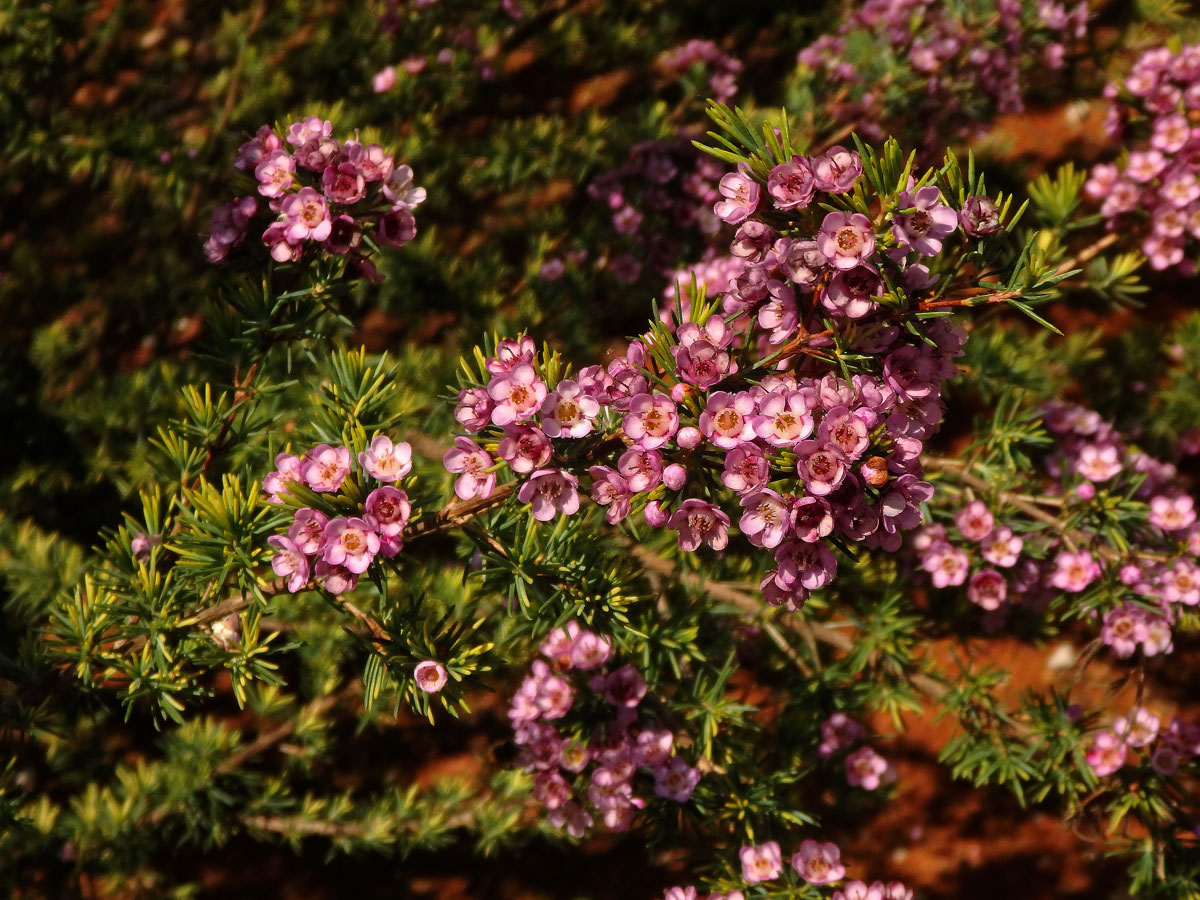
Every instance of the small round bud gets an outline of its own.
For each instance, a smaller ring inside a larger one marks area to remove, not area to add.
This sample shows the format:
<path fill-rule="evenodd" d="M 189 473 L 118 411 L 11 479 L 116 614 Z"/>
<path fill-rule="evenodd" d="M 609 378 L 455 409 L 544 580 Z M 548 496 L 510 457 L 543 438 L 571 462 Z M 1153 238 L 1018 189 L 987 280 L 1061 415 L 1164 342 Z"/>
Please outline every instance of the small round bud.
<path fill-rule="evenodd" d="M 866 460 L 860 468 L 860 473 L 866 483 L 874 487 L 880 487 L 888 481 L 887 461 L 881 456 L 873 456 Z"/>

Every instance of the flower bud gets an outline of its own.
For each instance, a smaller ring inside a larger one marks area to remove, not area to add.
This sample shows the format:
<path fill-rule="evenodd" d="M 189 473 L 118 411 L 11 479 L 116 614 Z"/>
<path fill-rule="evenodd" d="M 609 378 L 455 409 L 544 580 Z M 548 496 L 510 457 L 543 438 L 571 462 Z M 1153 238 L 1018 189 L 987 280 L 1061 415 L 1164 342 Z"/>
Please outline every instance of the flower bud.
<path fill-rule="evenodd" d="M 865 482 L 874 487 L 879 487 L 887 483 L 888 477 L 887 461 L 881 456 L 872 456 L 864 462 L 860 468 L 860 473 Z"/>

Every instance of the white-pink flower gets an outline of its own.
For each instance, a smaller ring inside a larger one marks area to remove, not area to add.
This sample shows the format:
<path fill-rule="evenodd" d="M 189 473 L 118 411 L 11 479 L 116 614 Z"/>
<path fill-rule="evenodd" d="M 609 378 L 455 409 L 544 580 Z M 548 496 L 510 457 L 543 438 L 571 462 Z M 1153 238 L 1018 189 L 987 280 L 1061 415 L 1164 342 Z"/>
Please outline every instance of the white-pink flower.
<path fill-rule="evenodd" d="M 841 879 L 846 872 L 840 860 L 840 849 L 832 842 L 821 844 L 811 838 L 801 843 L 797 853 L 792 856 L 791 863 L 795 871 L 809 884 L 827 884 Z"/>
<path fill-rule="evenodd" d="M 882 777 L 888 768 L 886 760 L 871 748 L 864 746 L 847 756 L 845 763 L 847 782 L 852 786 L 859 786 L 869 791 L 873 791 L 879 787 Z"/>
<path fill-rule="evenodd" d="M 1196 522 L 1196 515 L 1193 498 L 1186 495 L 1178 495 L 1173 497 L 1160 495 L 1152 497 L 1150 504 L 1149 522 L 1166 531 L 1175 531 L 1184 529 Z"/>
<path fill-rule="evenodd" d="M 724 449 L 732 449 L 743 443 L 751 441 L 755 438 L 753 419 L 755 404 L 753 396 L 748 393 L 731 394 L 723 391 L 716 391 L 709 395 L 705 410 L 699 417 L 699 429 L 713 444 Z"/>
<path fill-rule="evenodd" d="M 534 472 L 518 491 L 518 499 L 523 503 L 531 503 L 533 517 L 539 521 L 548 521 L 554 518 L 556 514 L 571 515 L 578 511 L 580 503 L 577 491 L 578 482 L 574 475 L 560 469 L 542 469 Z"/>
<path fill-rule="evenodd" d="M 679 532 L 679 545 L 683 550 L 694 551 L 703 542 L 715 550 L 724 549 L 728 543 L 729 518 L 717 505 L 698 499 L 686 499 L 667 521 L 668 527 Z"/>
<path fill-rule="evenodd" d="M 268 538 L 268 544 L 276 549 L 276 553 L 272 559 L 272 567 L 276 575 L 288 578 L 287 587 L 289 592 L 294 593 L 302 589 L 309 579 L 309 562 L 302 550 L 290 539 L 282 536 L 275 535 Z"/>
<path fill-rule="evenodd" d="M 743 877 L 750 884 L 774 880 L 782 874 L 782 858 L 779 844 L 773 840 L 754 846 L 743 846 L 739 852 Z"/>
<path fill-rule="evenodd" d="M 346 447 L 334 448 L 326 444 L 320 444 L 310 450 L 301 465 L 301 475 L 306 485 L 315 492 L 333 492 L 338 490 L 350 471 L 350 453 Z"/>
<path fill-rule="evenodd" d="M 419 689 L 427 693 L 437 693 L 444 687 L 448 679 L 448 672 L 441 663 L 431 660 L 426 660 L 417 664 L 414 670 L 414 679 Z"/>
<path fill-rule="evenodd" d="M 455 493 L 461 499 L 466 500 L 475 497 L 487 498 L 491 496 L 496 484 L 496 473 L 489 470 L 494 463 L 492 457 L 471 439 L 462 436 L 454 438 L 455 448 L 447 451 L 443 458 L 444 467 L 450 472 L 460 474 L 455 483 Z"/>
<path fill-rule="evenodd" d="M 388 486 L 384 486 L 373 491 L 367 496 L 364 506 L 364 518 L 368 525 L 381 537 L 399 538 L 407 526 L 411 512 L 411 505 L 404 491 Z"/>
<path fill-rule="evenodd" d="M 353 574 L 360 574 L 366 570 L 380 549 L 380 537 L 363 518 L 354 517 L 333 519 L 326 526 L 321 547 L 322 560 L 332 566 L 341 566 Z"/>
<path fill-rule="evenodd" d="M 547 395 L 546 385 L 539 379 L 533 366 L 526 363 L 517 366 L 509 371 L 498 374 L 490 381 L 487 390 L 495 405 L 491 413 L 491 420 L 493 424 L 501 426 L 517 421 L 523 421 L 533 416 L 540 408 Z"/>
<path fill-rule="evenodd" d="M 394 482 L 406 476 L 412 470 L 411 446 L 406 442 L 395 444 L 386 435 L 378 435 L 372 441 L 368 449 L 359 453 L 358 460 L 361 467 L 371 476 L 381 482 L 387 483 Z"/>
<path fill-rule="evenodd" d="M 807 437 L 814 429 L 814 421 L 803 393 L 795 390 L 789 391 L 782 390 L 766 394 L 759 400 L 758 413 L 753 419 L 755 434 L 773 447 L 790 447 Z"/>
<path fill-rule="evenodd" d="M 564 379 L 558 385 L 556 390 L 547 395 L 541 406 L 542 430 L 548 437 L 580 438 L 591 432 L 594 418 L 598 415 L 600 405 L 594 398 L 585 394 L 575 380 Z"/>
<path fill-rule="evenodd" d="M 665 445 L 678 428 L 678 416 L 675 403 L 669 396 L 660 393 L 650 394 L 642 393 L 630 399 L 629 409 L 622 421 L 622 427 L 627 436 L 645 450 L 653 450 Z"/>

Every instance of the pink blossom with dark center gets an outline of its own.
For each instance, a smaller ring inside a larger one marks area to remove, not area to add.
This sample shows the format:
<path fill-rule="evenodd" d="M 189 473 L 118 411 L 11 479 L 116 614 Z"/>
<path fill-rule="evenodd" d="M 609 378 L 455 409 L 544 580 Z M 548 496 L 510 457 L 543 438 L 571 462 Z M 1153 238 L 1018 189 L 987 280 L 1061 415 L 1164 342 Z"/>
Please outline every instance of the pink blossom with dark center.
<path fill-rule="evenodd" d="M 368 525 L 380 536 L 398 538 L 407 526 L 411 512 L 411 506 L 405 492 L 390 486 L 384 486 L 369 493 L 364 504 L 364 518 Z"/>
<path fill-rule="evenodd" d="M 803 209 L 811 203 L 813 197 L 815 182 L 814 172 L 808 160 L 801 156 L 793 156 L 790 161 L 775 166 L 768 175 L 767 190 L 773 199 L 775 207 L 782 210 Z"/>
<path fill-rule="evenodd" d="M 322 175 L 322 191 L 331 201 L 345 205 L 355 204 L 364 197 L 366 192 L 366 181 L 362 174 L 354 164 L 348 161 L 343 161 L 335 165 L 330 165 L 325 168 Z"/>
<path fill-rule="evenodd" d="M 837 194 L 845 194 L 853 190 L 854 184 L 862 173 L 861 160 L 858 153 L 838 145 L 829 149 L 824 155 L 813 158 L 811 162 L 816 189 Z"/>
<path fill-rule="evenodd" d="M 638 733 L 634 753 L 634 760 L 639 766 L 650 767 L 655 767 L 664 765 L 670 757 L 673 749 L 674 735 L 670 730 L 659 730 L 647 729 Z"/>
<path fill-rule="evenodd" d="M 797 499 L 791 506 L 791 531 L 796 538 L 804 542 L 813 543 L 831 534 L 835 523 L 830 504 L 822 498 L 808 496 Z"/>
<path fill-rule="evenodd" d="M 414 217 L 409 210 L 401 207 L 395 207 L 384 214 L 378 219 L 377 233 L 381 240 L 395 248 L 401 248 L 415 237 L 417 231 Z"/>
<path fill-rule="evenodd" d="M 280 263 L 296 261 L 301 258 L 302 250 L 300 244 L 288 241 L 287 236 L 288 224 L 282 221 L 277 221 L 270 224 L 263 233 L 262 238 L 263 243 L 267 246 L 272 259 Z"/>
<path fill-rule="evenodd" d="M 607 703 L 618 707 L 633 708 L 637 706 L 645 695 L 647 690 L 646 684 L 634 666 L 627 664 L 603 678 L 603 696 Z"/>
<path fill-rule="evenodd" d="M 753 445 L 743 445 L 733 449 L 725 455 L 724 468 L 721 477 L 722 483 L 730 490 L 739 494 L 743 494 L 761 489 L 766 485 L 769 475 L 769 464 L 761 450 Z"/>
<path fill-rule="evenodd" d="M 393 157 L 377 144 L 362 145 L 355 141 L 347 141 L 345 149 L 349 160 L 362 175 L 367 183 L 383 181 L 389 178 L 393 171 L 394 161 Z"/>
<path fill-rule="evenodd" d="M 327 516 L 319 511 L 311 508 L 302 508 L 296 511 L 292 524 L 289 528 L 288 537 L 300 551 L 307 555 L 315 555 L 319 550 L 325 527 L 329 520 Z"/>
<path fill-rule="evenodd" d="M 897 208 L 892 224 L 892 232 L 902 247 L 910 247 L 922 256 L 935 256 L 942 252 L 942 239 L 956 231 L 959 225 L 959 214 L 942 201 L 939 189 L 934 185 L 919 188 L 915 193 L 906 191 L 899 195 L 896 202 Z"/>
<path fill-rule="evenodd" d="M 875 239 L 871 221 L 864 215 L 857 213 L 830 212 L 825 216 L 816 240 L 819 251 L 829 260 L 830 264 L 839 269 L 852 269 L 871 256 L 875 248 Z"/>
<path fill-rule="evenodd" d="M 1101 634 L 1102 642 L 1111 647 L 1117 656 L 1124 658 L 1132 655 L 1137 648 L 1138 644 L 1147 641 L 1150 637 L 1148 616 L 1141 608 L 1129 605 L 1124 605 L 1106 614 Z"/>
<path fill-rule="evenodd" d="M 344 447 L 333 448 L 326 444 L 320 444 L 310 450 L 301 464 L 301 475 L 306 485 L 315 492 L 336 492 L 350 471 L 351 462 L 349 450 Z"/>
<path fill-rule="evenodd" d="M 959 214 L 959 222 L 965 233 L 973 237 L 985 237 L 997 233 L 1002 227 L 999 217 L 999 212 L 994 202 L 986 196 L 970 196 L 966 200 Z"/>
<path fill-rule="evenodd" d="M 837 752 L 852 746 L 862 739 L 866 733 L 865 726 L 840 711 L 834 713 L 821 724 L 822 741 L 818 747 L 818 755 L 827 759 L 831 757 Z"/>
<path fill-rule="evenodd" d="M 448 472 L 460 474 L 455 483 L 455 493 L 460 499 L 467 500 L 475 497 L 486 498 L 491 496 L 496 486 L 496 473 L 488 470 L 495 464 L 493 458 L 471 439 L 462 436 L 454 438 L 455 447 L 444 454 L 443 463 Z"/>
<path fill-rule="evenodd" d="M 774 231 L 764 223 L 754 220 L 747 220 L 740 225 L 729 248 L 731 255 L 745 259 L 749 262 L 754 263 L 762 262 L 770 250 L 775 237 Z"/>
<path fill-rule="evenodd" d="M 799 324 L 799 314 L 794 291 L 789 285 L 775 279 L 770 279 L 764 284 L 769 298 L 759 310 L 757 318 L 758 326 L 768 333 L 768 342 L 773 345 L 782 344 L 791 338 L 797 331 Z"/>
<path fill-rule="evenodd" d="M 417 664 L 414 670 L 414 680 L 419 689 L 427 693 L 437 693 L 444 687 L 448 680 L 448 672 L 441 663 L 431 660 L 426 660 Z"/>
<path fill-rule="evenodd" d="M 1076 552 L 1064 551 L 1059 553 L 1055 560 L 1056 569 L 1050 579 L 1050 583 L 1061 590 L 1069 592 L 1079 592 L 1085 590 L 1101 573 L 1100 567 L 1087 549 Z"/>
<path fill-rule="evenodd" d="M 701 777 L 699 770 L 688 765 L 683 758 L 675 756 L 664 766 L 656 767 L 652 773 L 655 779 L 654 791 L 658 796 L 681 803 L 686 802 L 690 797 Z"/>
<path fill-rule="evenodd" d="M 994 518 L 984 503 L 979 500 L 973 500 L 956 514 L 955 519 L 956 527 L 963 536 L 972 541 L 982 541 L 990 534 L 994 526 Z"/>
<path fill-rule="evenodd" d="M 295 151 L 294 158 L 301 167 L 312 172 L 323 172 L 339 152 L 339 143 L 330 136 L 311 138 Z"/>
<path fill-rule="evenodd" d="M 332 219 L 330 234 L 325 243 L 325 250 L 340 255 L 345 255 L 357 250 L 362 240 L 362 226 L 352 217 L 344 214 Z"/>
<path fill-rule="evenodd" d="M 605 466 L 593 466 L 588 470 L 593 479 L 590 493 L 593 500 L 600 505 L 608 507 L 606 511 L 606 520 L 611 524 L 616 524 L 628 516 L 632 494 L 624 478 L 619 473 Z"/>
<path fill-rule="evenodd" d="M 942 588 L 964 584 L 969 570 L 969 560 L 964 552 L 947 543 L 935 543 L 923 554 L 921 560 L 922 568 L 931 575 L 931 579 L 935 587 Z"/>
<path fill-rule="evenodd" d="M 608 638 L 585 630 L 580 632 L 571 644 L 569 651 L 569 656 L 574 667 L 584 671 L 589 671 L 600 667 L 608 661 L 612 653 L 612 641 Z"/>
<path fill-rule="evenodd" d="M 878 303 L 875 298 L 882 296 L 884 285 L 877 269 L 866 262 L 850 268 L 836 271 L 821 296 L 821 305 L 832 313 L 852 319 L 858 319 L 868 315 L 878 309 Z"/>
<path fill-rule="evenodd" d="M 331 519 L 326 525 L 320 549 L 322 560 L 332 566 L 341 566 L 356 575 L 366 571 L 380 548 L 380 537 L 363 517 Z"/>
<path fill-rule="evenodd" d="M 460 391 L 454 413 L 456 421 L 464 428 L 470 432 L 475 433 L 481 430 L 490 423 L 494 404 L 486 389 L 479 387 L 473 387 Z"/>
<path fill-rule="evenodd" d="M 497 449 L 498 456 L 508 462 L 513 471 L 519 474 L 525 474 L 543 467 L 550 461 L 552 450 L 550 439 L 538 428 L 528 424 L 510 424 L 505 426 L 505 437 L 500 440 Z"/>
<path fill-rule="evenodd" d="M 337 595 L 353 591 L 357 585 L 357 574 L 349 571 L 346 567 L 338 565 L 332 565 L 320 559 L 316 564 L 314 571 L 314 577 L 318 584 L 331 594 Z"/>
<path fill-rule="evenodd" d="M 634 493 L 643 493 L 651 490 L 660 483 L 663 469 L 663 461 L 660 453 L 655 450 L 647 450 L 637 447 L 633 447 L 623 453 L 618 459 L 618 470 L 624 479 L 629 490 Z"/>
<path fill-rule="evenodd" d="M 233 165 L 243 171 L 254 172 L 260 162 L 274 151 L 283 149 L 283 142 L 269 125 L 262 125 L 254 138 L 242 144 L 238 150 Z"/>
<path fill-rule="evenodd" d="M 522 484 L 518 492 L 518 499 L 523 503 L 531 503 L 533 517 L 539 521 L 549 521 L 559 513 L 566 515 L 572 515 L 578 511 L 580 503 L 577 491 L 578 482 L 574 475 L 560 469 L 542 469 L 534 472 L 526 482 Z"/>
<path fill-rule="evenodd" d="M 497 375 L 489 383 L 487 389 L 488 394 L 495 404 L 491 414 L 491 423 L 501 426 L 528 419 L 539 410 L 547 395 L 546 385 L 538 377 L 533 366 L 527 363 L 522 363 L 511 370 Z"/>
<path fill-rule="evenodd" d="M 856 460 L 870 445 L 866 423 L 846 406 L 838 406 L 828 411 L 822 421 L 817 433 L 818 443 L 836 445 L 843 453 L 847 460 Z"/>
<path fill-rule="evenodd" d="M 738 370 L 727 349 L 733 335 L 720 316 L 711 316 L 703 326 L 691 322 L 680 325 L 676 335 L 679 344 L 671 348 L 678 374 L 683 381 L 701 388 L 708 388 L 726 376 Z"/>
<path fill-rule="evenodd" d="M 273 535 L 268 538 L 268 544 L 277 549 L 272 561 L 272 569 L 278 577 L 287 577 L 287 588 L 289 592 L 295 593 L 303 589 L 309 578 L 309 562 L 304 552 L 288 537 Z"/>
<path fill-rule="evenodd" d="M 261 159 L 254 171 L 258 183 L 258 191 L 263 197 L 274 198 L 282 196 L 290 189 L 294 182 L 295 161 L 286 150 L 276 149 Z"/>
<path fill-rule="evenodd" d="M 703 543 L 715 550 L 722 550 L 728 545 L 729 518 L 717 505 L 698 499 L 686 499 L 670 517 L 666 526 L 679 532 L 679 546 L 686 551 L 694 551 Z"/>
<path fill-rule="evenodd" d="M 815 440 L 806 440 L 798 443 L 794 447 L 797 463 L 797 471 L 809 492 L 815 496 L 824 496 L 829 494 L 841 485 L 847 472 L 846 459 L 840 447 Z"/>
<path fill-rule="evenodd" d="M 830 583 L 837 571 L 836 557 L 821 543 L 807 543 L 795 540 L 785 540 L 775 551 L 774 557 L 779 566 L 775 578 L 776 583 L 783 591 L 792 591 L 799 587 L 810 592 Z"/>
<path fill-rule="evenodd" d="M 700 416 L 698 424 L 701 432 L 715 445 L 727 450 L 754 439 L 755 431 L 752 423 L 755 406 L 754 398 L 748 393 L 732 394 L 722 391 L 716 391 L 709 395 L 705 410 Z"/>
<path fill-rule="evenodd" d="M 1007 583 L 1004 578 L 997 570 L 988 568 L 974 573 L 968 581 L 967 590 L 967 596 L 969 600 L 984 609 L 990 611 L 998 609 L 1005 603 L 1007 595 Z"/>

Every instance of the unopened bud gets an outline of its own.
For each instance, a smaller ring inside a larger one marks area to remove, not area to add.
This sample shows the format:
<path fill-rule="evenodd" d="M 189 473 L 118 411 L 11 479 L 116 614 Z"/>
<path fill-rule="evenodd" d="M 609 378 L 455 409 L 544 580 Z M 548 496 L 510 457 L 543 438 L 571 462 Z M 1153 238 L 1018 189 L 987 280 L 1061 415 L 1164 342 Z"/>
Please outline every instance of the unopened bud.
<path fill-rule="evenodd" d="M 864 462 L 860 469 L 860 473 L 866 483 L 874 487 L 880 487 L 888 481 L 887 461 L 881 456 L 873 456 Z"/>

